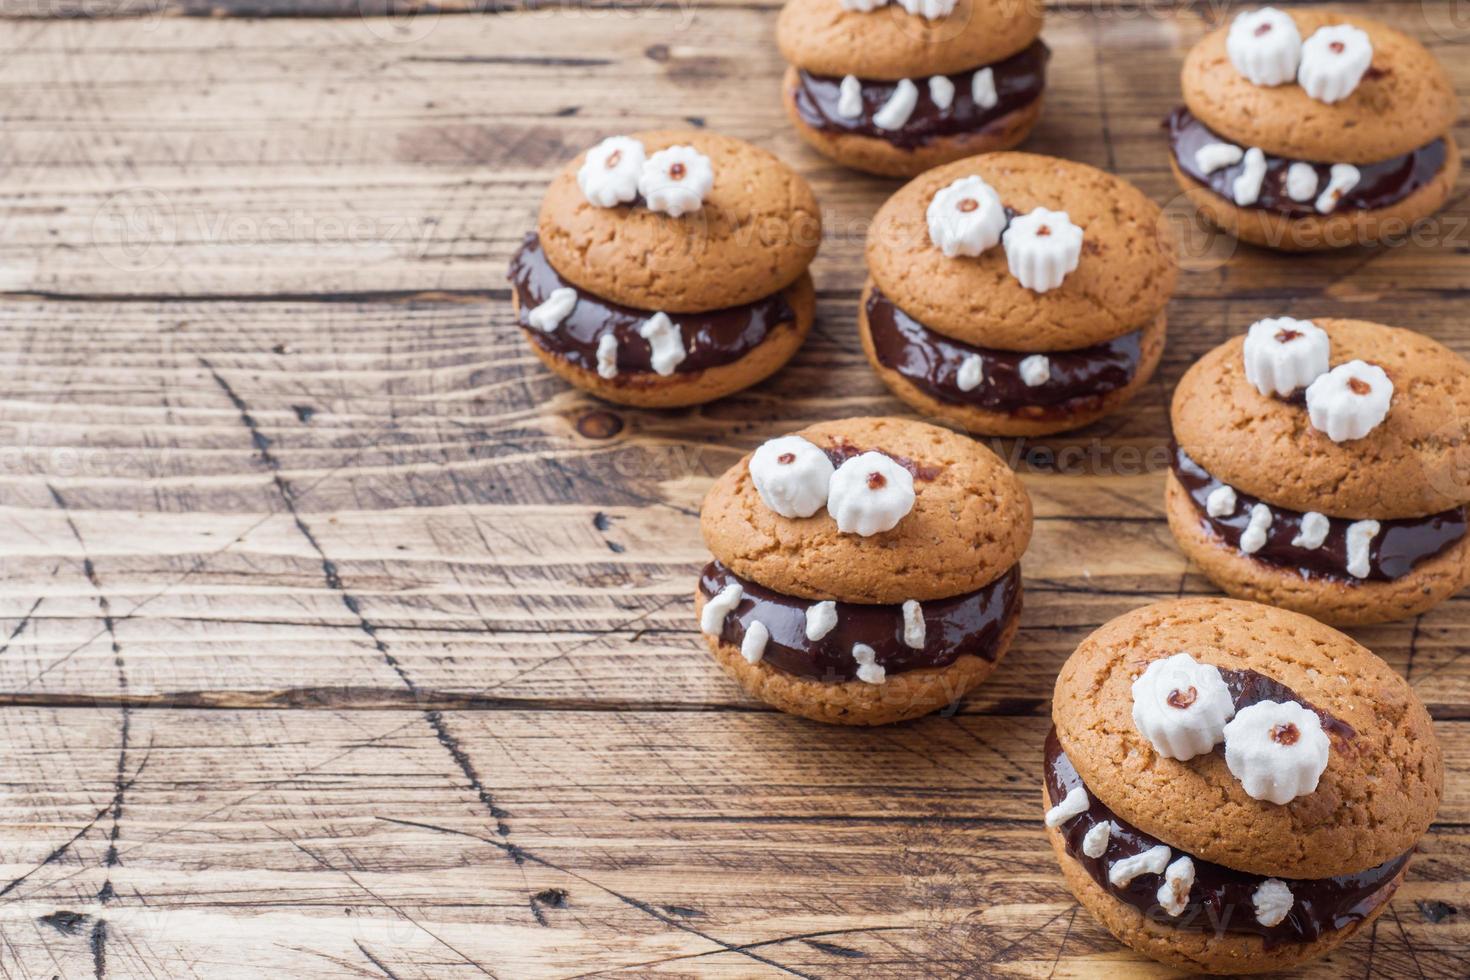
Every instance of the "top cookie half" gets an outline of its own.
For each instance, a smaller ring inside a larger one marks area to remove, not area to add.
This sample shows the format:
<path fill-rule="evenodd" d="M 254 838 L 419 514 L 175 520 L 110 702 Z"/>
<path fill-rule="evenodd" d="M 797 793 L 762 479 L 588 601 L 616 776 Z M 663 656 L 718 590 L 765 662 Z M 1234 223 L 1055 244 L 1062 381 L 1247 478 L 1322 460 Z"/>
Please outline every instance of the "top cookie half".
<path fill-rule="evenodd" d="M 737 575 L 784 594 L 807 599 L 882 604 L 932 600 L 968 593 L 989 584 L 1017 563 L 1029 542 L 1032 526 L 1032 507 L 1022 484 L 999 457 L 970 438 L 933 425 L 895 418 L 853 418 L 817 424 L 794 434 L 845 458 L 872 451 L 888 455 L 913 474 L 914 504 L 893 529 L 869 536 L 841 532 L 826 509 L 804 518 L 784 518 L 765 505 L 751 478 L 749 454 L 717 480 L 704 501 L 701 516 L 702 533 L 712 553 Z"/>
<path fill-rule="evenodd" d="M 1304 40 L 1324 26 L 1347 24 L 1366 32 L 1373 47 L 1372 64 L 1352 94 L 1332 105 L 1312 99 L 1296 82 L 1267 86 L 1253 84 L 1234 67 L 1227 53 L 1228 24 L 1202 39 L 1186 56 L 1181 79 L 1184 99 L 1191 113 L 1217 134 L 1240 145 L 1260 148 L 1268 155 L 1327 163 L 1369 164 L 1405 154 L 1449 133 L 1457 114 L 1456 97 L 1448 76 L 1435 57 L 1419 41 L 1376 21 L 1328 10 L 1288 10 Z"/>
<path fill-rule="evenodd" d="M 1172 237 L 1157 205 L 1131 184 L 1095 168 L 1075 162 L 1026 153 L 1006 152 L 979 155 L 930 170 L 900 189 L 880 209 L 868 234 L 866 250 L 869 272 L 879 289 L 903 311 L 932 330 L 980 347 L 1029 352 L 1068 350 L 1095 345 L 1152 324 L 1175 289 L 1177 265 Z M 1038 207 L 1066 212 L 1072 223 L 1083 228 L 1080 262 L 1059 287 L 1041 294 L 1027 289 L 1009 271 L 1006 252 L 998 246 L 972 257 L 946 257 L 930 238 L 926 212 L 935 194 L 957 180 L 973 175 L 984 179 L 1007 209 L 1020 215 Z"/>
<path fill-rule="evenodd" d="M 959 0 L 949 15 L 931 20 L 908 12 L 895 2 L 870 11 L 845 10 L 840 0 L 788 0 L 780 14 L 777 30 L 778 45 L 786 62 L 817 75 L 841 76 L 851 74 L 863 79 L 886 80 L 955 74 L 1004 59 L 1028 47 L 1038 36 L 1042 22 L 1042 4 L 1023 0 Z"/>
<path fill-rule="evenodd" d="M 671 146 L 687 145 L 709 157 L 715 177 L 700 209 L 674 218 L 637 203 L 602 208 L 587 201 L 576 181 L 585 153 L 568 164 L 549 185 L 540 211 L 538 233 L 547 258 L 562 278 L 598 296 L 637 309 L 675 313 L 703 312 L 752 302 L 787 287 L 807 269 L 821 241 L 821 215 L 808 182 L 770 153 L 736 138 L 700 131 L 664 131 L 633 134 L 650 154 Z"/>

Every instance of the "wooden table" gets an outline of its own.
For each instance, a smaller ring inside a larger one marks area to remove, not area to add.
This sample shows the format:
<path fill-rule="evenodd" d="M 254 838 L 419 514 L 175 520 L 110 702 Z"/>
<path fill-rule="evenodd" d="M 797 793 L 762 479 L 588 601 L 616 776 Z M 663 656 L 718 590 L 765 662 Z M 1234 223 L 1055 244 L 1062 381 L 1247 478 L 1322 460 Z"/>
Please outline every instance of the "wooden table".
<path fill-rule="evenodd" d="M 1262 315 L 1353 315 L 1420 329 L 1470 354 L 1470 209 L 1464 188 L 1414 245 L 1320 257 L 1278 258 L 1191 233 L 1161 376 L 1130 409 L 1088 430 L 1042 441 L 995 443 L 1022 471 L 1037 510 L 1024 627 L 1002 670 L 953 714 L 876 731 L 832 730 L 777 714 L 743 696 L 711 663 L 691 619 L 699 499 L 714 477 L 763 439 L 822 418 L 901 411 L 862 361 L 853 326 L 866 221 L 895 184 L 841 172 L 802 147 L 778 109 L 773 0 L 544 6 L 462 0 L 386 19 L 363 18 L 352 0 L 3 0 L 0 461 L 0 968 L 6 976 L 580 976 L 592 973 L 837 976 L 1164 975 L 1114 941 L 1065 891 L 1039 828 L 1039 758 L 1055 671 L 1080 639 L 1106 619 L 1154 598 L 1214 592 L 1171 543 L 1160 508 L 1168 392 L 1192 359 Z M 803 351 L 771 383 L 698 410 L 659 413 L 603 406 L 550 378 L 511 325 L 504 269 L 555 169 L 601 135 L 669 124 L 711 127 L 767 145 L 811 177 L 826 211 L 818 325 Z M 1357 634 L 1411 680 L 1435 717 L 1451 772 L 1439 818 L 1390 911 L 1312 975 L 1463 976 L 1470 953 L 1470 595 L 1419 619 Z M 1166 171 L 1159 122 L 1175 100 L 1177 63 L 1218 4 L 1061 4 L 1044 32 L 1055 53 L 1046 115 L 1029 148 L 1099 164 L 1137 182 L 1191 227 Z M 1456 4 L 1373 5 L 1434 47 L 1470 93 L 1470 21 Z"/>

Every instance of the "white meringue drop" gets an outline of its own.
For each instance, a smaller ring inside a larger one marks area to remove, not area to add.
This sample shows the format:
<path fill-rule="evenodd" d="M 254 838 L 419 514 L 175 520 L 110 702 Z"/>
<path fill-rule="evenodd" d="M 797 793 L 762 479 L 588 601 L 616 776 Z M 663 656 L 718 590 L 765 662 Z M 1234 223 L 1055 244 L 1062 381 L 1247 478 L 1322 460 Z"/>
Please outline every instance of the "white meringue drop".
<path fill-rule="evenodd" d="M 1294 895 L 1285 883 L 1277 879 L 1269 879 L 1258 886 L 1252 896 L 1253 910 L 1257 921 L 1268 928 L 1276 926 L 1288 915 L 1295 903 Z"/>
<path fill-rule="evenodd" d="M 600 337 L 596 351 L 597 369 L 597 374 L 604 379 L 612 379 L 618 374 L 617 363 L 617 355 L 619 346 L 616 337 L 611 333 L 605 333 Z"/>
<path fill-rule="evenodd" d="M 1180 916 L 1186 910 L 1189 895 L 1194 883 L 1196 871 L 1192 859 L 1187 855 L 1182 855 L 1167 866 L 1163 873 L 1164 880 L 1157 893 L 1156 898 L 1161 907 L 1172 916 Z"/>
<path fill-rule="evenodd" d="M 999 98 L 995 83 L 993 68 L 985 67 L 978 70 L 973 74 L 971 82 L 971 91 L 972 101 L 979 107 L 983 109 L 992 109 L 998 104 Z"/>
<path fill-rule="evenodd" d="M 1299 533 L 1293 537 L 1291 542 L 1292 546 L 1313 550 L 1317 549 L 1323 544 L 1330 529 L 1330 520 L 1323 514 L 1316 512 L 1307 512 L 1303 514 Z"/>
<path fill-rule="evenodd" d="M 827 508 L 842 533 L 854 533 L 865 537 L 890 530 L 910 512 L 916 500 L 911 473 L 885 454 L 870 451 L 847 460 L 837 468 L 830 481 Z"/>
<path fill-rule="evenodd" d="M 1227 55 L 1238 72 L 1254 85 L 1273 86 L 1291 82 L 1296 76 L 1302 48 L 1300 33 L 1293 19 L 1282 11 L 1271 6 L 1256 10 L 1241 12 L 1232 22 L 1226 38 Z"/>
<path fill-rule="evenodd" d="M 677 218 L 700 209 L 713 184 L 714 174 L 709 158 L 691 146 L 677 145 L 656 152 L 644 162 L 638 181 L 638 190 L 650 210 Z"/>
<path fill-rule="evenodd" d="M 857 678 L 863 682 L 876 685 L 884 682 L 886 678 L 886 669 L 875 662 L 876 653 L 873 648 L 865 644 L 858 643 L 853 645 L 852 654 L 858 666 L 856 672 Z"/>
<path fill-rule="evenodd" d="M 1326 332 L 1309 321 L 1281 317 L 1262 319 L 1251 325 L 1244 341 L 1243 356 L 1246 379 L 1263 395 L 1289 396 L 1309 385 L 1328 370 L 1330 357 L 1330 339 Z"/>
<path fill-rule="evenodd" d="M 1239 146 L 1222 142 L 1213 142 L 1197 148 L 1195 155 L 1195 166 L 1205 174 L 1210 174 L 1217 170 L 1240 163 L 1245 151 Z"/>
<path fill-rule="evenodd" d="M 1373 62 L 1373 49 L 1370 37 L 1362 30 L 1347 23 L 1321 27 L 1302 43 L 1297 81 L 1311 98 L 1329 104 L 1337 102 L 1351 95 Z"/>
<path fill-rule="evenodd" d="M 1369 519 L 1353 522 L 1346 531 L 1347 571 L 1356 578 L 1365 578 L 1371 573 L 1371 543 L 1382 528 L 1378 521 Z"/>
<path fill-rule="evenodd" d="M 907 13 L 916 16 L 921 16 L 929 20 L 936 20 L 948 16 L 956 6 L 958 0 L 896 0 Z"/>
<path fill-rule="evenodd" d="M 546 300 L 528 312 L 527 319 L 530 326 L 544 332 L 550 332 L 556 330 L 572 312 L 578 301 L 576 290 L 569 287 L 560 287 L 551 291 Z"/>
<path fill-rule="evenodd" d="M 1336 209 L 1342 198 L 1358 184 L 1361 178 L 1361 170 L 1350 164 L 1341 163 L 1331 165 L 1328 184 L 1316 201 L 1314 206 L 1319 213 L 1327 214 Z"/>
<path fill-rule="evenodd" d="M 983 382 L 983 361 L 980 355 L 972 353 L 966 356 L 956 373 L 956 385 L 962 392 L 968 392 L 978 387 Z"/>
<path fill-rule="evenodd" d="M 807 607 L 805 619 L 805 635 L 809 641 L 816 642 L 828 635 L 837 624 L 838 618 L 835 601 L 829 600 L 816 603 Z"/>
<path fill-rule="evenodd" d="M 758 663 L 763 658 L 770 636 L 768 628 L 761 622 L 755 621 L 748 626 L 742 641 L 740 651 L 743 659 L 752 664 Z"/>
<path fill-rule="evenodd" d="M 1018 373 L 1023 383 L 1029 387 L 1035 387 L 1045 383 L 1050 379 L 1050 359 L 1046 355 L 1038 354 L 1033 354 L 1022 359 L 1018 365 Z"/>
<path fill-rule="evenodd" d="M 1079 785 L 1072 788 L 1061 802 L 1049 809 L 1045 815 L 1044 822 L 1047 827 L 1054 829 L 1085 812 L 1091 806 L 1085 788 Z"/>
<path fill-rule="evenodd" d="M 1273 522 L 1273 515 L 1268 505 L 1264 503 L 1257 503 L 1252 506 L 1247 526 L 1240 536 L 1238 549 L 1244 554 L 1249 555 L 1257 552 L 1266 544 L 1267 534 Z"/>
<path fill-rule="evenodd" d="M 1159 844 L 1139 854 L 1118 860 L 1109 869 L 1109 882 L 1115 887 L 1124 888 L 1135 878 L 1144 873 L 1162 874 L 1170 860 L 1171 850 L 1167 845 Z"/>
<path fill-rule="evenodd" d="M 926 641 L 926 624 L 923 616 L 922 605 L 916 600 L 906 600 L 902 605 L 903 623 L 903 641 L 906 646 L 915 649 L 923 649 Z"/>
<path fill-rule="evenodd" d="M 1384 421 L 1390 409 L 1394 390 L 1393 383 L 1381 367 L 1357 359 L 1338 366 L 1315 380 L 1306 390 L 1306 401 L 1311 425 L 1336 442 L 1340 442 L 1363 438 Z"/>
<path fill-rule="evenodd" d="M 1067 213 L 1038 207 L 1025 215 L 1019 215 L 1012 219 L 1002 236 L 1002 240 L 1011 274 L 1026 288 L 1039 293 L 1043 293 L 1059 287 L 1067 275 L 1076 269 L 1079 262 L 1084 234 L 1083 229 L 1072 223 Z"/>
<path fill-rule="evenodd" d="M 1232 196 L 1237 205 L 1243 207 L 1254 205 L 1258 200 L 1267 169 L 1264 153 L 1260 148 L 1252 147 L 1246 151 L 1243 158 L 1244 166 L 1242 171 L 1234 180 L 1232 186 Z"/>
<path fill-rule="evenodd" d="M 1234 714 L 1233 698 L 1218 668 L 1197 661 L 1187 653 L 1178 653 L 1166 658 L 1154 660 L 1132 684 L 1132 716 L 1135 726 L 1162 757 L 1185 761 L 1210 751 L 1222 740 L 1225 725 Z"/>
<path fill-rule="evenodd" d="M 748 467 L 752 482 L 765 505 L 779 515 L 789 518 L 805 518 L 814 514 L 825 506 L 831 477 L 835 469 L 825 452 L 801 436 L 789 435 L 766 441 L 752 455 Z"/>
<path fill-rule="evenodd" d="M 842 80 L 839 87 L 839 98 L 837 108 L 838 115 L 844 118 L 857 118 L 861 116 L 864 110 L 864 105 L 861 81 L 853 75 L 847 75 Z"/>
<path fill-rule="evenodd" d="M 1101 858 L 1106 852 L 1111 835 L 1112 827 L 1112 822 L 1106 820 L 1097 823 L 1084 835 L 1082 846 L 1083 853 L 1088 857 L 1095 859 Z"/>
<path fill-rule="evenodd" d="M 949 109 L 953 103 L 955 92 L 955 87 L 951 79 L 943 75 L 934 75 L 928 81 L 928 89 L 931 101 L 942 111 Z"/>
<path fill-rule="evenodd" d="M 1007 224 L 1005 209 L 996 192 L 979 176 L 966 176 L 958 179 L 936 193 L 926 209 L 926 218 L 931 242 L 947 257 L 979 255 L 999 242 Z"/>
<path fill-rule="evenodd" d="M 1216 518 L 1230 516 L 1236 511 L 1238 500 L 1236 491 L 1228 485 L 1223 484 L 1211 490 L 1206 499 L 1206 512 L 1209 517 Z"/>
<path fill-rule="evenodd" d="M 701 611 L 700 624 L 702 633 L 717 637 L 722 633 L 724 620 L 743 600 L 743 587 L 738 583 L 729 583 L 718 593 L 707 600 Z"/>
<path fill-rule="evenodd" d="M 1317 715 L 1296 702 L 1261 701 L 1241 709 L 1224 728 L 1226 765 L 1251 798 L 1283 805 L 1300 796 L 1314 791 L 1328 762 L 1330 743 Z"/>
<path fill-rule="evenodd" d="M 881 130 L 894 131 L 902 128 L 910 118 L 917 104 L 918 94 L 917 86 L 911 79 L 901 79 L 896 85 L 893 92 L 884 104 L 873 116 L 873 124 Z"/>
<path fill-rule="evenodd" d="M 672 375 L 680 362 L 686 359 L 687 355 L 680 330 L 665 313 L 659 312 L 639 326 L 639 335 L 649 342 L 651 350 L 651 365 L 656 373 L 662 376 Z"/>
<path fill-rule="evenodd" d="M 645 149 L 640 141 L 626 136 L 613 136 L 605 139 L 589 151 L 577 174 L 578 186 L 590 204 L 606 208 L 635 200 L 638 194 L 639 177 L 645 162 Z"/>
<path fill-rule="evenodd" d="M 1292 163 L 1288 168 L 1285 180 L 1285 190 L 1289 198 L 1297 202 L 1304 203 L 1312 200 L 1316 195 L 1319 181 L 1316 169 L 1309 163 L 1298 161 Z"/>

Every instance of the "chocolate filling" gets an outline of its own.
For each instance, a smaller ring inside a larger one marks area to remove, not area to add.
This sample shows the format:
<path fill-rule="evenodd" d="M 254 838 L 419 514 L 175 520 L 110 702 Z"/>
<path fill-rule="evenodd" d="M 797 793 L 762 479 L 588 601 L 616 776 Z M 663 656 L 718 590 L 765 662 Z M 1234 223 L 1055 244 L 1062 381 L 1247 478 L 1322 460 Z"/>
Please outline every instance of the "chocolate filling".
<path fill-rule="evenodd" d="M 874 137 L 909 150 L 941 137 L 982 132 L 1003 117 L 1035 101 L 1044 87 L 1049 50 L 1039 39 L 1015 55 L 991 65 L 998 102 L 991 108 L 980 107 L 972 97 L 973 74 L 986 66 L 947 76 L 954 86 L 954 99 L 948 108 L 940 109 L 929 94 L 927 77 L 911 79 L 919 89 L 916 106 L 906 123 L 896 130 L 885 130 L 875 125 L 872 116 L 886 104 L 899 82 L 861 79 L 863 111 L 859 116 L 849 118 L 838 114 L 842 77 L 814 75 L 800 69 L 793 100 L 804 124 L 821 131 Z"/>
<path fill-rule="evenodd" d="M 519 323 L 534 343 L 584 369 L 596 372 L 598 342 L 609 332 L 618 340 L 616 382 L 629 380 L 628 375 L 652 374 L 651 345 L 638 332 L 654 312 L 624 306 L 588 293 L 563 279 L 550 263 L 540 245 L 538 235 L 532 231 L 512 258 L 509 277 L 519 301 Z M 796 315 L 783 292 L 778 292 L 752 303 L 709 312 L 671 314 L 670 318 L 680 332 L 687 357 L 675 367 L 675 374 L 689 374 L 735 362 L 765 340 L 778 326 L 795 324 Z M 529 312 L 546 300 L 556 288 L 575 288 L 579 299 L 569 316 L 555 329 L 548 332 L 529 326 Z"/>
<path fill-rule="evenodd" d="M 1050 378 L 1037 386 L 1029 386 L 1022 380 L 1019 364 L 1033 354 L 974 347 L 932 331 L 905 313 L 875 287 L 867 300 L 866 309 L 870 333 L 878 361 L 939 400 L 1027 418 L 1057 418 L 1099 407 L 1105 396 L 1130 384 L 1137 371 L 1141 355 L 1142 332 L 1138 330 L 1088 348 L 1045 353 L 1050 363 Z M 982 362 L 982 381 L 970 391 L 961 390 L 956 379 L 962 363 L 971 355 L 979 355 Z"/>
<path fill-rule="evenodd" d="M 1286 943 L 1310 943 L 1329 933 L 1363 920 L 1392 894 L 1379 892 L 1392 883 L 1409 859 L 1411 851 L 1363 872 L 1321 879 L 1280 879 L 1291 891 L 1295 902 L 1285 918 L 1275 926 L 1264 926 L 1256 919 L 1252 898 L 1256 890 L 1268 878 L 1228 868 L 1191 855 L 1196 878 L 1181 916 L 1170 915 L 1158 902 L 1157 893 L 1164 880 L 1161 874 L 1143 873 L 1121 888 L 1110 883 L 1107 869 L 1118 860 L 1141 854 L 1162 842 L 1122 820 L 1089 791 L 1089 808 L 1062 826 L 1066 851 L 1106 893 L 1142 912 L 1151 921 L 1193 931 L 1258 935 L 1267 949 Z M 1045 784 L 1051 805 L 1055 805 L 1082 782 L 1052 729 L 1046 740 Z M 1087 857 L 1081 847 L 1088 830 L 1105 820 L 1113 823 L 1106 850 L 1100 858 Z"/>
<path fill-rule="evenodd" d="M 1381 528 L 1370 544 L 1368 581 L 1392 581 L 1407 574 L 1419 563 L 1445 551 L 1463 538 L 1466 532 L 1466 509 L 1461 507 L 1427 517 L 1379 521 Z M 1269 504 L 1273 516 L 1263 547 L 1248 557 L 1274 565 L 1294 568 L 1305 579 L 1322 578 L 1353 583 L 1364 580 L 1348 574 L 1347 528 L 1355 521 L 1329 516 L 1329 531 L 1321 546 L 1313 550 L 1291 543 L 1301 530 L 1304 514 Z M 1202 524 L 1229 547 L 1237 548 L 1249 521 L 1252 506 L 1263 501 L 1236 489 L 1237 506 L 1233 513 L 1224 517 L 1210 517 L 1206 509 L 1209 493 L 1224 485 L 1189 457 L 1181 448 L 1176 447 L 1172 470 L 1198 510 Z"/>
<path fill-rule="evenodd" d="M 997 645 L 1006 628 L 1021 611 L 1020 565 L 1013 566 L 999 578 L 978 590 L 957 596 L 922 602 L 926 641 L 921 649 L 905 645 L 902 605 L 837 602 L 837 625 L 817 642 L 806 639 L 806 611 L 815 601 L 782 594 L 735 575 L 717 559 L 704 567 L 698 588 L 707 599 L 734 582 L 743 588 L 742 602 L 725 619 L 720 639 L 739 648 L 749 625 L 759 620 L 770 633 L 762 662 L 790 674 L 836 683 L 856 679 L 858 666 L 852 654 L 854 644 L 865 644 L 875 651 L 875 662 L 890 675 L 917 669 L 947 666 L 966 653 L 993 662 L 998 655 Z"/>
<path fill-rule="evenodd" d="M 1390 206 L 1430 183 L 1444 167 L 1447 153 L 1444 139 L 1439 138 L 1409 153 L 1376 163 L 1356 165 L 1361 173 L 1359 182 L 1341 197 L 1333 211 L 1368 210 Z M 1184 107 L 1178 107 L 1170 115 L 1167 121 L 1173 153 L 1181 171 L 1227 200 L 1234 202 L 1233 183 L 1244 170 L 1244 161 L 1205 174 L 1195 162 L 1196 150 L 1210 143 L 1235 143 L 1213 132 Z M 1320 214 L 1315 207 L 1316 193 L 1310 201 L 1298 202 L 1287 195 L 1285 185 L 1287 170 L 1296 162 L 1308 162 L 1317 174 L 1317 195 L 1327 188 L 1331 169 L 1330 164 L 1291 160 L 1267 155 L 1267 170 L 1257 202 L 1245 207 L 1274 211 L 1294 218 Z"/>

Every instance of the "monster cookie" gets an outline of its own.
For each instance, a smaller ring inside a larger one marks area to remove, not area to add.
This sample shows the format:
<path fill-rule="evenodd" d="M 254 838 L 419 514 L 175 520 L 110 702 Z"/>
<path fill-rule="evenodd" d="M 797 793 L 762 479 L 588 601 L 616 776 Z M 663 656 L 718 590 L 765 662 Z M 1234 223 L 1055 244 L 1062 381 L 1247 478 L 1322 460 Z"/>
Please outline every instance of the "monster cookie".
<path fill-rule="evenodd" d="M 1442 206 L 1460 171 L 1460 157 L 1450 132 L 1457 112 L 1454 91 L 1443 68 L 1418 41 L 1375 21 L 1324 10 L 1283 11 L 1268 7 L 1239 13 L 1230 24 L 1204 38 L 1187 56 L 1182 75 L 1184 103 L 1168 119 L 1172 166 L 1179 185 L 1208 221 L 1245 241 L 1282 250 L 1309 250 L 1367 244 L 1403 236 L 1414 222 Z"/>
<path fill-rule="evenodd" d="M 995 0 L 788 0 L 778 20 L 778 44 L 789 66 L 783 84 L 785 105 L 800 135 L 816 149 L 846 166 L 885 176 L 911 176 L 942 163 L 981 152 L 1008 149 L 1023 141 L 1040 115 L 1048 50 L 1040 40 L 1041 4 Z"/>
<path fill-rule="evenodd" d="M 1402 881 L 1411 854 L 1433 819 L 1443 791 L 1443 761 L 1430 718 L 1408 684 L 1374 654 L 1341 633 L 1299 614 L 1234 600 L 1201 598 L 1162 602 L 1132 611 L 1106 624 L 1082 642 L 1057 677 L 1043 764 L 1044 827 L 1071 891 L 1120 941 L 1175 968 L 1212 973 L 1253 973 L 1287 969 L 1330 951 L 1381 913 Z"/>
<path fill-rule="evenodd" d="M 538 358 L 563 379 L 610 401 L 649 407 L 682 406 L 710 401 L 760 381 L 780 368 L 802 343 L 813 322 L 815 299 L 808 268 L 821 239 L 820 213 L 808 183 L 772 155 L 743 141 L 706 132 L 658 132 L 610 137 L 575 160 L 552 181 L 541 208 L 537 231 L 528 235 L 511 262 L 510 276 L 517 319 Z"/>
<path fill-rule="evenodd" d="M 1233 595 L 1294 609 L 1335 624 L 1364 624 L 1413 616 L 1431 608 L 1470 582 L 1470 548 L 1466 539 L 1466 505 L 1470 503 L 1470 363 L 1424 335 L 1362 321 L 1266 319 L 1201 358 L 1180 380 L 1171 409 L 1176 450 L 1165 496 L 1169 524 L 1184 551 L 1221 588 Z"/>
<path fill-rule="evenodd" d="M 723 669 L 751 694 L 787 712 L 830 723 L 870 726 L 916 717 L 956 701 L 991 674 L 1016 632 L 1021 602 L 1020 560 L 1031 536 L 1032 506 L 1018 479 L 994 453 L 964 436 L 928 424 L 889 418 L 854 418 L 817 425 L 765 443 L 718 479 L 704 501 L 700 526 L 714 558 L 702 571 L 696 590 L 696 612 L 712 653 Z"/>
<path fill-rule="evenodd" d="M 898 191 L 879 210 L 867 238 L 868 279 L 859 316 L 860 335 L 869 360 L 891 390 L 918 411 L 990 435 L 1037 435 L 1083 426 L 1120 407 L 1148 380 L 1160 360 L 1165 340 L 1165 308 L 1176 278 L 1175 250 L 1155 204 L 1128 183 L 1083 164 L 1023 153 L 995 153 L 958 161 L 925 173 Z"/>

